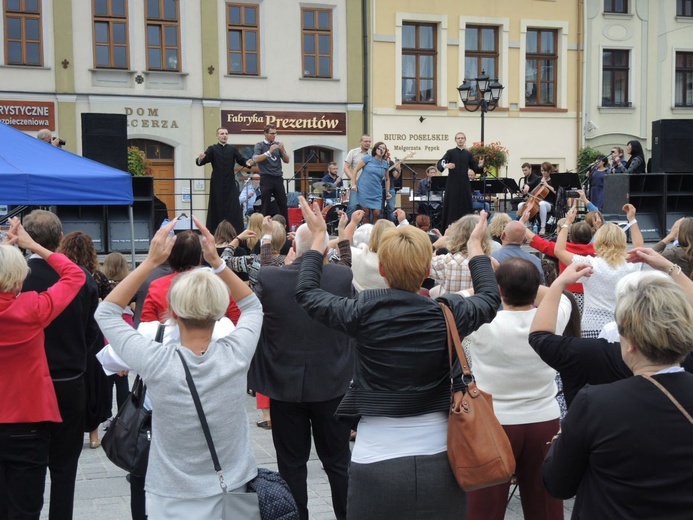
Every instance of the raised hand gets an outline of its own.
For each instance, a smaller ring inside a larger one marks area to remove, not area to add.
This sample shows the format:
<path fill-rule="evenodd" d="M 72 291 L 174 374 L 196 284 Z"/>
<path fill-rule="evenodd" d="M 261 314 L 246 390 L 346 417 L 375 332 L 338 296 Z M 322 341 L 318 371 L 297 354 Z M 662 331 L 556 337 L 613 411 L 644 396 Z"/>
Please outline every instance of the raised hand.
<path fill-rule="evenodd" d="M 314 238 L 317 236 L 323 237 L 326 230 L 326 224 L 321 212 L 320 208 L 317 202 L 314 202 L 312 208 L 303 196 L 299 196 L 299 203 L 305 223 L 307 224 Z"/>
<path fill-rule="evenodd" d="M 472 258 L 475 256 L 484 254 L 482 246 L 482 242 L 487 232 L 487 219 L 488 213 L 484 210 L 479 211 L 479 220 L 477 223 L 468 240 L 467 246 L 468 254 L 468 258 Z"/>
<path fill-rule="evenodd" d="M 214 268 L 218 267 L 222 262 L 222 261 L 218 254 L 214 238 L 210 231 L 194 216 L 192 216 L 193 221 L 201 233 L 202 237 L 201 242 L 203 252 L 203 256 L 206 262 Z"/>
<path fill-rule="evenodd" d="M 167 260 L 169 256 L 176 239 L 175 235 L 171 236 L 177 220 L 177 218 L 167 223 L 158 230 L 152 239 L 147 257 L 148 260 L 156 265 L 160 265 Z"/>
<path fill-rule="evenodd" d="M 626 203 L 622 208 L 622 212 L 623 210 L 626 214 L 628 221 L 629 221 L 633 220 L 636 216 L 636 209 L 632 204 Z"/>
<path fill-rule="evenodd" d="M 589 277 L 593 274 L 593 269 L 591 265 L 582 263 L 572 263 L 567 265 L 565 269 L 554 282 L 563 284 L 565 286 L 575 283 L 583 277 Z"/>

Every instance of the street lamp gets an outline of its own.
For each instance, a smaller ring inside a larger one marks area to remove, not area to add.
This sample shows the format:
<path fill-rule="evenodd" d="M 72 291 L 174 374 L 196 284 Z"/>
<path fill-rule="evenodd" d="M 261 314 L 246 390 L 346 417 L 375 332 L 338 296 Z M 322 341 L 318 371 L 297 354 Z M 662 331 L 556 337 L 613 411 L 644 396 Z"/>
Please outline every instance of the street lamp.
<path fill-rule="evenodd" d="M 474 112 L 481 109 L 481 143 L 484 144 L 484 113 L 492 111 L 498 106 L 498 102 L 504 88 L 496 79 L 490 80 L 483 69 L 481 75 L 470 82 L 466 81 L 457 88 L 460 98 L 466 110 L 470 112 Z M 475 95 L 473 99 L 469 98 L 471 90 L 475 90 Z"/>

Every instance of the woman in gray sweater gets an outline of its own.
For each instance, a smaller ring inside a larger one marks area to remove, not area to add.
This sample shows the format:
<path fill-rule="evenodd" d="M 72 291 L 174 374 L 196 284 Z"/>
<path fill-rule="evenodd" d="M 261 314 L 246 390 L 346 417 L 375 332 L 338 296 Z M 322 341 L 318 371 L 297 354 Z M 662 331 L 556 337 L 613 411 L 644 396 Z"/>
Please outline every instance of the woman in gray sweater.
<path fill-rule="evenodd" d="M 180 345 L 158 343 L 143 336 L 121 319 L 122 310 L 131 300 L 136 290 L 152 271 L 167 258 L 176 239 L 168 235 L 175 224 L 174 220 L 158 231 L 153 239 L 146 260 L 113 290 L 96 311 L 96 320 L 113 348 L 123 360 L 147 382 L 147 389 L 154 411 L 152 429 L 153 433 L 145 488 L 148 519 L 220 518 L 222 498 L 220 486 L 185 377 L 184 369 L 176 351 L 180 350 L 193 376 L 215 445 L 228 489 L 239 491 L 258 474 L 249 435 L 249 422 L 245 411 L 246 374 L 258 341 L 262 324 L 262 309 L 258 300 L 245 283 L 227 268 L 217 253 L 212 235 L 198 220 L 194 219 L 203 236 L 202 241 L 205 258 L 215 271 L 205 268 L 195 269 L 176 278 L 168 292 L 169 309 L 180 330 Z M 223 316 L 229 302 L 229 294 L 237 303 L 242 314 L 236 328 L 228 335 L 216 341 L 211 340 L 215 322 Z"/>

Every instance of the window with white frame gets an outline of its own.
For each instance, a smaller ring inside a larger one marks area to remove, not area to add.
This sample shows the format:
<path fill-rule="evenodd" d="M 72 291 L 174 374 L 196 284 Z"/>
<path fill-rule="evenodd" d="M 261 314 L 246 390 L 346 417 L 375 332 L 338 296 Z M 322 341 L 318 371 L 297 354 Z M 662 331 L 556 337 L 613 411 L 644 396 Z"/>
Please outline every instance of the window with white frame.
<path fill-rule="evenodd" d="M 693 52 L 676 52 L 675 59 L 675 106 L 680 107 L 693 107 Z"/>
<path fill-rule="evenodd" d="M 628 14 L 628 0 L 604 0 L 604 13 Z"/>
<path fill-rule="evenodd" d="M 497 79 L 499 76 L 499 54 L 498 27 L 490 26 L 481 26 L 467 25 L 465 31 L 465 72 L 464 79 L 472 85 L 472 89 L 469 94 L 469 99 L 476 99 L 476 85 L 473 80 L 484 72 L 490 79 Z"/>
<path fill-rule="evenodd" d="M 41 5 L 40 0 L 5 0 L 4 12 L 5 46 L 6 63 L 13 65 L 42 66 L 41 13 Z"/>
<path fill-rule="evenodd" d="M 602 107 L 626 107 L 631 105 L 629 98 L 630 50 L 604 49 L 602 52 Z"/>
<path fill-rule="evenodd" d="M 555 107 L 557 103 L 558 53 L 558 31 L 554 29 L 527 28 L 526 37 L 525 74 L 525 106 L 544 106 Z"/>
<path fill-rule="evenodd" d="M 437 25 L 432 23 L 404 22 L 402 26 L 402 104 L 436 104 L 437 38 Z"/>

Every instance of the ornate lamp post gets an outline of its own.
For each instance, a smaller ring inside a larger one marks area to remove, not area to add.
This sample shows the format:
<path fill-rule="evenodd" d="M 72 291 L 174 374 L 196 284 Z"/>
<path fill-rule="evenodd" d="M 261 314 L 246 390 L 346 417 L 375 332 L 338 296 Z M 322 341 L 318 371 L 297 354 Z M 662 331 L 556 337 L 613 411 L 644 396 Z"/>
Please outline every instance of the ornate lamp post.
<path fill-rule="evenodd" d="M 498 106 L 498 102 L 504 88 L 496 79 L 490 80 L 483 69 L 481 75 L 470 82 L 466 81 L 457 88 L 460 98 L 466 110 L 470 112 L 474 112 L 481 109 L 481 143 L 484 144 L 484 116 L 486 112 L 493 111 Z M 475 90 L 475 95 L 473 99 L 469 98 L 471 90 Z"/>

